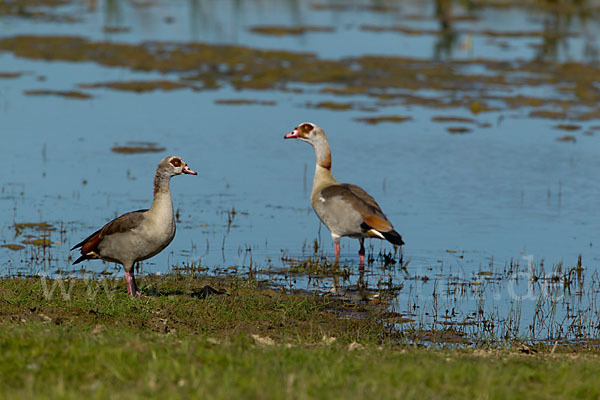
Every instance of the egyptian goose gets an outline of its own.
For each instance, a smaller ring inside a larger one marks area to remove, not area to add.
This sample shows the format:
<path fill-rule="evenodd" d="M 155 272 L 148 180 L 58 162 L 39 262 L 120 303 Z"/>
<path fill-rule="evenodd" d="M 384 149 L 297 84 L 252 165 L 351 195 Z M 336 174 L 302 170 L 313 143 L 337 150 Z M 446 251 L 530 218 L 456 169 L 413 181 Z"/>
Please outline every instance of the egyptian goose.
<path fill-rule="evenodd" d="M 175 222 L 169 184 L 171 177 L 182 174 L 198 175 L 190 169 L 183 159 L 173 156 L 165 157 L 157 166 L 154 181 L 154 198 L 150 210 L 140 210 L 127 213 L 111 221 L 72 248 L 71 250 L 81 248 L 81 255 L 73 264 L 89 259 L 99 259 L 122 264 L 124 268 L 128 294 L 133 297 L 141 294 L 137 289 L 133 267 L 135 263 L 149 258 L 157 254 L 170 244 L 175 234 Z"/>
<path fill-rule="evenodd" d="M 331 152 L 325 133 L 319 126 L 311 123 L 302 123 L 290 133 L 284 136 L 285 139 L 299 139 L 313 145 L 316 156 L 316 167 L 310 200 L 316 214 L 331 232 L 335 247 L 335 263 L 339 263 L 340 247 L 340 241 L 343 236 L 358 238 L 360 245 L 360 267 L 364 266 L 364 238 L 371 237 L 387 240 L 395 245 L 403 245 L 404 243 L 400 234 L 396 232 L 376 201 L 365 191 L 356 185 L 340 183 L 331 175 Z"/>

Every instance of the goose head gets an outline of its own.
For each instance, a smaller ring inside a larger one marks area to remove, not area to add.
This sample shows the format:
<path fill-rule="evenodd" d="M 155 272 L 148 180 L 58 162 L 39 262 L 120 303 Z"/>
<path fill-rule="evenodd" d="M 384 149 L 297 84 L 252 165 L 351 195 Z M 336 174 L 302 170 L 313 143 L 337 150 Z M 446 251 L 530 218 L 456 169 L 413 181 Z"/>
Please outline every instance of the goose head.
<path fill-rule="evenodd" d="M 305 122 L 297 126 L 293 131 L 288 134 L 284 136 L 284 139 L 299 139 L 308 143 L 316 147 L 323 143 L 327 143 L 327 139 L 324 132 L 322 128 L 315 124 L 309 122 Z"/>
<path fill-rule="evenodd" d="M 158 165 L 158 169 L 162 174 L 167 175 L 171 177 L 183 174 L 197 175 L 197 173 L 191 169 L 189 167 L 185 161 L 180 157 L 174 156 L 170 156 L 163 159 Z"/>

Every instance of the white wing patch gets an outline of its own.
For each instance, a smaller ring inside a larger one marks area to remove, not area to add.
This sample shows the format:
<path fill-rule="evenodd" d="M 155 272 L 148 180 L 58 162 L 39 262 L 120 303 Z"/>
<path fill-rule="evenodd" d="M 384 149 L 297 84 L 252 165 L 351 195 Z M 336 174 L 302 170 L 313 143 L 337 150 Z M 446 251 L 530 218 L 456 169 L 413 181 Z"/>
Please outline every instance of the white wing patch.
<path fill-rule="evenodd" d="M 95 251 L 91 251 L 84 255 L 88 256 L 98 259 L 100 259 L 101 258 L 99 254 Z"/>
<path fill-rule="evenodd" d="M 369 229 L 371 230 L 367 231 L 367 235 L 371 237 L 377 237 L 385 240 L 385 237 L 378 231 L 374 229 Z"/>

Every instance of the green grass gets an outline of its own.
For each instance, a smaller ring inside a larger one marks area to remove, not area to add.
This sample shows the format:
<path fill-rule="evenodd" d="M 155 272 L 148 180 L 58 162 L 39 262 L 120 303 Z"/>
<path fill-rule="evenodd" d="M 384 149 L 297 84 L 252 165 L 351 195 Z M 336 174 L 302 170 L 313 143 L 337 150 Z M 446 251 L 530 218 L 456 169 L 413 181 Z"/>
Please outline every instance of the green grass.
<path fill-rule="evenodd" d="M 370 342 L 378 341 L 383 324 L 377 319 L 376 307 L 361 306 L 313 294 L 295 294 L 267 288 L 259 282 L 231 278 L 194 278 L 189 276 L 174 275 L 163 278 L 147 277 L 139 281 L 142 292 L 152 295 L 151 299 L 129 299 L 122 280 L 85 281 L 78 279 L 56 281 L 37 279 L 0 279 L 0 321 L 48 322 L 59 325 L 85 326 L 91 329 L 98 325 L 136 329 L 142 332 L 151 331 L 163 333 L 200 334 L 221 337 L 235 336 L 240 333 L 266 335 L 279 341 L 306 343 L 319 343 L 324 335 L 337 337 L 345 342 L 357 341 Z M 339 318 L 338 310 L 363 311 L 364 318 Z M 202 298 L 202 289 L 206 284 L 225 293 Z"/>
<path fill-rule="evenodd" d="M 532 356 L 501 353 L 430 350 L 369 345 L 359 350 L 349 351 L 347 345 L 335 343 L 331 345 L 258 345 L 242 332 L 234 337 L 209 339 L 203 335 L 167 335 L 128 328 L 107 328 L 95 333 L 83 327 L 35 323 L 28 323 L 7 329 L 4 324 L 1 335 L 0 397 L 79 398 L 83 396 L 121 398 L 134 398 L 188 396 L 200 398 L 363 398 L 370 396 L 417 398 L 433 398 L 437 397 L 470 398 L 481 397 L 500 398 L 599 397 L 600 388 L 596 381 L 600 371 L 599 357 L 592 355 Z"/>
<path fill-rule="evenodd" d="M 107 292 L 98 292 L 92 300 L 83 281 L 74 281 L 69 300 L 56 293 L 46 299 L 40 279 L 0 279 L 0 398 L 238 398 L 363 398 L 370 396 L 389 398 L 596 398 L 600 395 L 600 361 L 596 351 L 525 354 L 511 350 L 435 349 L 398 343 L 385 329 L 375 308 L 363 309 L 363 318 L 339 318 L 339 307 L 355 307 L 324 296 L 290 294 L 262 288 L 257 283 L 238 279 L 190 278 L 169 277 L 165 279 L 145 278 L 141 286 L 155 295 L 151 300 L 127 299 L 121 282 Z M 204 300 L 193 295 L 206 284 L 226 290 L 228 294 L 207 296 Z"/>

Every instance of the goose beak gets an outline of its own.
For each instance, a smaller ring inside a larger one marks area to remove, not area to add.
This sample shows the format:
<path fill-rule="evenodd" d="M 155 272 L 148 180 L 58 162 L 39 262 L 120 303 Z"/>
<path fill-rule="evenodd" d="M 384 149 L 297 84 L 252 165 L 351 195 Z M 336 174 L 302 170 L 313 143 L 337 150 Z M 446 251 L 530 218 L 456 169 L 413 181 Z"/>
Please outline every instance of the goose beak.
<path fill-rule="evenodd" d="M 187 164 L 183 167 L 183 171 L 182 171 L 184 174 L 197 175 L 197 172 L 196 172 L 189 168 Z"/>
<path fill-rule="evenodd" d="M 299 132 L 297 128 L 290 133 L 284 136 L 284 139 L 298 138 L 299 136 Z"/>

